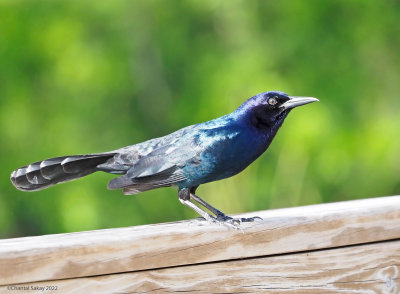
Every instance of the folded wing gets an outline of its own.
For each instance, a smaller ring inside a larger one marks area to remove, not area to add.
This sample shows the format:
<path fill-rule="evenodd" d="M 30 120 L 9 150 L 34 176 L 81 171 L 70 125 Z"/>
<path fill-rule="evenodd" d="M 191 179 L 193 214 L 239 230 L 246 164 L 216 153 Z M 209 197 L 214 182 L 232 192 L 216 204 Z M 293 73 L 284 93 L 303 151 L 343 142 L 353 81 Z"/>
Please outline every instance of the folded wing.
<path fill-rule="evenodd" d="M 159 148 L 140 159 L 136 164 L 131 167 L 125 175 L 114 179 L 109 182 L 108 187 L 110 189 L 123 189 L 125 195 L 136 194 L 148 190 L 175 185 L 187 179 L 182 172 L 182 167 L 185 166 L 188 161 L 193 160 L 196 156 L 196 150 L 192 140 L 187 139 L 183 139 L 176 142 Z"/>

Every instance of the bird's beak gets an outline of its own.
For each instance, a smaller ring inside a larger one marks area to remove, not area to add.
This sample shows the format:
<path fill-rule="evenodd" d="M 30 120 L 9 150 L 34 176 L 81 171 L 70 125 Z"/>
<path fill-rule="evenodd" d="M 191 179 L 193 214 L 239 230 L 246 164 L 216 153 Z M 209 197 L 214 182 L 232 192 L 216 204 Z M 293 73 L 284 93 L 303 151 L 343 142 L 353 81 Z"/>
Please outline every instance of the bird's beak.
<path fill-rule="evenodd" d="M 279 107 L 283 110 L 291 109 L 296 107 L 314 102 L 319 101 L 317 98 L 309 97 L 305 97 L 289 96 L 290 100 L 287 101 Z"/>

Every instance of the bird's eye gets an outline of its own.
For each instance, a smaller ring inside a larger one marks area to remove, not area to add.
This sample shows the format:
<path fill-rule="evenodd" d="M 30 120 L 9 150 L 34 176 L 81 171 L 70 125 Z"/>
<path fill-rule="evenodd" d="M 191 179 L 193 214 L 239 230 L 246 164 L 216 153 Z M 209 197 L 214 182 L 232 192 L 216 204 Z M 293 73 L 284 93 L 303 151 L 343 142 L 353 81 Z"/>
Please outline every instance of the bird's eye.
<path fill-rule="evenodd" d="M 268 100 L 268 104 L 271 105 L 276 105 L 277 104 L 277 100 L 275 96 L 273 97 Z"/>

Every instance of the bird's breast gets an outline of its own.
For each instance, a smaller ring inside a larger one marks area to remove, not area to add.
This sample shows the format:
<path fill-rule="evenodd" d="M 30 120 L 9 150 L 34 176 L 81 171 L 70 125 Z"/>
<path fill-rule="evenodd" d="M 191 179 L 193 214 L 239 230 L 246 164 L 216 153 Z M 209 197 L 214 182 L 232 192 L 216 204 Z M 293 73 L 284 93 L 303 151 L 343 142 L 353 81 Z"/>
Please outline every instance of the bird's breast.
<path fill-rule="evenodd" d="M 226 130 L 213 130 L 202 133 L 196 138 L 196 147 L 199 151 L 198 156 L 184 167 L 184 172 L 189 181 L 185 184 L 196 186 L 204 183 L 218 180 L 230 177 L 242 171 L 266 150 L 267 146 L 265 138 L 262 135 L 253 133 L 245 128 L 238 128 Z"/>

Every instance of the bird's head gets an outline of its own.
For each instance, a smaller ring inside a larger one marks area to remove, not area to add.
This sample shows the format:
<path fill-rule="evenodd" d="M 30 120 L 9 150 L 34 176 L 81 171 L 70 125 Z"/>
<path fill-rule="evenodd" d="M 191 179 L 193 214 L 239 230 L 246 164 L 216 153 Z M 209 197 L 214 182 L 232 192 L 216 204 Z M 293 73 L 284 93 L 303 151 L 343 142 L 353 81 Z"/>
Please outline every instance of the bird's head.
<path fill-rule="evenodd" d="M 261 129 L 272 129 L 279 128 L 288 114 L 293 108 L 320 100 L 312 97 L 304 97 L 290 96 L 284 92 L 276 91 L 270 91 L 268 92 L 261 93 L 249 99 L 240 106 L 237 111 L 240 115 L 242 117 L 246 118 L 254 127 Z"/>

